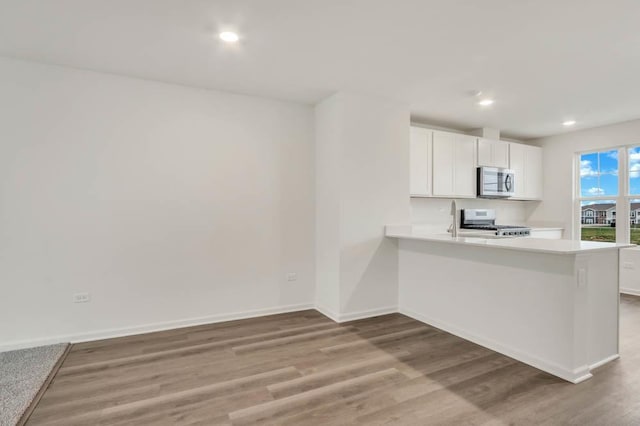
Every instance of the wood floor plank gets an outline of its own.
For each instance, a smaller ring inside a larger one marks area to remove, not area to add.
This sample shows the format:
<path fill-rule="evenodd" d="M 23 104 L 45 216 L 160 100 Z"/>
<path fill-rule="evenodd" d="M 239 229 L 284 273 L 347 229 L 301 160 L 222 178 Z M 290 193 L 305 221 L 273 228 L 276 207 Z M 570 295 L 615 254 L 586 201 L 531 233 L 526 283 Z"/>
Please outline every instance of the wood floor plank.
<path fill-rule="evenodd" d="M 342 330 L 333 324 L 327 324 L 323 323 L 305 326 L 234 338 L 230 338 L 202 343 L 195 343 L 200 341 L 185 341 L 180 347 L 174 348 L 167 348 L 153 352 L 147 352 L 137 355 L 133 355 L 94 362 L 89 362 L 68 366 L 60 370 L 60 376 L 76 374 L 85 374 L 92 371 L 101 370 L 127 365 L 131 365 L 170 358 L 179 355 L 183 356 L 208 352 L 212 349 L 225 347 L 234 345 L 261 342 L 270 339 L 284 337 L 298 336 L 305 332 L 321 330 Z"/>
<path fill-rule="evenodd" d="M 350 327 L 341 327 L 339 328 L 335 328 L 310 332 L 307 333 L 267 340 L 260 342 L 251 343 L 232 347 L 233 353 L 240 354 L 263 349 L 267 349 L 275 347 L 279 347 L 293 343 L 303 341 L 314 340 L 319 337 L 332 336 L 347 334 L 354 331 L 354 329 Z"/>
<path fill-rule="evenodd" d="M 392 380 L 401 381 L 406 378 L 395 368 L 390 368 L 335 383 L 262 404 L 229 413 L 229 417 L 234 425 L 252 424 L 256 422 L 277 422 L 277 417 L 286 415 L 301 409 L 318 404 L 324 401 L 340 399 L 353 394 L 358 394 L 364 389 L 377 386 L 381 383 Z"/>
<path fill-rule="evenodd" d="M 245 320 L 241 320 L 169 330 L 153 333 L 82 343 L 74 345 L 74 350 L 68 359 L 67 365 L 88 362 L 96 362 L 102 359 L 111 359 L 114 354 L 123 356 L 163 350 L 178 347 L 186 342 L 222 340 L 228 338 L 236 338 L 263 333 L 285 330 L 290 327 L 296 327 L 323 324 L 336 325 L 330 320 L 315 311 L 303 311 L 262 317 L 260 323 L 255 323 L 250 327 L 246 327 Z"/>
<path fill-rule="evenodd" d="M 397 352 L 374 357 L 370 357 L 365 360 L 349 364 L 343 365 L 334 369 L 307 375 L 267 386 L 267 388 L 276 399 L 290 396 L 328 385 L 336 381 L 353 378 L 379 370 L 385 366 L 389 367 L 400 363 L 401 358 L 408 356 L 409 352 Z"/>
<path fill-rule="evenodd" d="M 69 416 L 64 403 L 40 413 L 50 421 L 59 417 L 61 421 L 84 422 L 91 423 L 99 421 L 104 418 L 117 419 L 123 416 L 128 417 L 168 404 L 179 402 L 185 403 L 203 399 L 231 389 L 242 390 L 249 386 L 263 386 L 278 380 L 286 380 L 300 376 L 298 372 L 294 367 L 288 367 L 222 382 L 213 383 L 205 386 L 193 387 L 182 391 L 166 393 L 149 398 L 141 399 L 129 402 L 110 403 L 107 407 L 84 410 Z"/>
<path fill-rule="evenodd" d="M 337 324 L 315 311 L 306 311 L 199 326 L 74 345 L 29 419 L 27 425 L 206 425 L 257 424 L 300 425 L 412 424 L 529 425 L 631 425 L 640 424 L 640 312 L 640 297 L 622 296 L 621 301 L 621 359 L 599 368 L 592 379 L 578 385 L 573 385 L 509 358 L 399 314 L 394 314 Z"/>
<path fill-rule="evenodd" d="M 351 342 L 325 347 L 321 349 L 324 352 L 331 353 L 335 352 L 352 350 L 357 347 L 369 345 L 374 345 L 384 342 L 393 341 L 422 334 L 435 334 L 436 330 L 420 325 L 422 326 L 415 327 L 405 330 L 390 333 L 379 336 L 372 337 L 368 339 L 359 339 Z"/>

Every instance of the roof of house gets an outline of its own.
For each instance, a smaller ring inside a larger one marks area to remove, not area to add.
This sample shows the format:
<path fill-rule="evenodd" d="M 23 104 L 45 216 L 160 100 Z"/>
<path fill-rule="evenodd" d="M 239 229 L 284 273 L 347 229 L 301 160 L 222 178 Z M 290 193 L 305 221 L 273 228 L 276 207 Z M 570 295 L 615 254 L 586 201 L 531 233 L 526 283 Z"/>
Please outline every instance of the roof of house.
<path fill-rule="evenodd" d="M 580 208 L 584 211 L 590 209 L 596 211 L 606 211 L 612 208 L 613 207 L 615 207 L 615 203 L 600 203 L 596 204 L 592 204 L 584 205 Z M 640 208 L 640 202 L 636 202 L 638 203 L 631 203 L 631 210 L 639 210 Z"/>
<path fill-rule="evenodd" d="M 613 207 L 615 207 L 615 203 L 601 203 L 599 204 L 591 204 L 582 206 L 582 210 L 584 211 L 589 209 L 597 211 L 605 211 Z"/>

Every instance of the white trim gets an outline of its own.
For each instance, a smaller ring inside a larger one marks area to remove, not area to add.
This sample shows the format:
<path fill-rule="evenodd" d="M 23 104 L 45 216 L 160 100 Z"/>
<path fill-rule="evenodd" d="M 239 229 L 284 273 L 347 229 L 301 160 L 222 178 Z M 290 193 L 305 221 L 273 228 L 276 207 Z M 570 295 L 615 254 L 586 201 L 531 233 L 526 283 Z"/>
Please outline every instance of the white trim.
<path fill-rule="evenodd" d="M 248 311 L 213 315 L 209 316 L 171 321 L 152 323 L 139 326 L 101 330 L 92 332 L 73 334 L 3 343 L 0 347 L 0 352 L 59 343 L 78 343 L 140 334 L 182 328 L 228 321 L 258 317 L 269 315 L 300 311 L 307 310 L 315 308 L 313 304 L 296 304 Z"/>
<path fill-rule="evenodd" d="M 570 232 L 572 240 L 581 240 L 581 222 L 582 214 L 580 198 L 581 187 L 581 153 L 574 153 L 573 170 L 573 194 L 572 223 Z M 595 222 L 597 222 L 597 214 L 596 216 Z"/>
<path fill-rule="evenodd" d="M 627 294 L 627 295 L 640 296 L 640 290 L 636 289 L 620 287 L 622 288 L 619 289 L 620 293 Z"/>
<path fill-rule="evenodd" d="M 326 307 L 316 303 L 315 308 L 316 310 L 333 321 L 337 323 L 339 323 L 339 314 L 336 313 L 330 309 Z"/>
<path fill-rule="evenodd" d="M 397 306 L 389 306 L 385 307 L 373 309 L 342 314 L 339 315 L 339 322 L 345 322 L 385 315 L 399 312 Z"/>
<path fill-rule="evenodd" d="M 324 306 L 317 304 L 315 309 L 335 322 L 340 323 L 384 315 L 390 314 L 399 312 L 397 306 L 390 306 L 361 311 L 339 314 Z"/>
<path fill-rule="evenodd" d="M 78 343 L 162 331 L 235 320 L 252 318 L 270 315 L 314 309 L 337 323 L 373 317 L 398 312 L 397 307 L 393 306 L 343 314 L 338 314 L 323 306 L 311 304 L 298 304 L 293 305 L 209 316 L 148 324 L 140 326 L 101 330 L 92 332 L 72 334 L 10 342 L 0 345 L 0 352 L 15 350 L 60 343 Z"/>
<path fill-rule="evenodd" d="M 592 373 L 590 373 L 589 369 L 590 368 L 585 366 L 583 368 L 575 370 L 574 371 L 575 374 L 580 374 L 575 372 L 584 370 L 587 372 L 572 380 L 570 380 L 560 376 L 557 376 L 563 379 L 568 381 L 573 384 L 578 384 L 589 379 L 593 377 Z M 554 375 L 556 374 L 554 373 L 550 373 Z"/>
<path fill-rule="evenodd" d="M 590 365 L 590 369 L 595 369 L 604 365 L 612 361 L 616 360 L 620 358 L 620 354 L 614 354 L 595 363 Z"/>
<path fill-rule="evenodd" d="M 491 339 L 471 333 L 449 324 L 405 308 L 400 307 L 399 312 L 412 318 L 422 322 L 433 326 L 460 337 L 510 357 L 544 371 L 575 384 L 579 383 L 592 377 L 589 366 L 585 365 L 573 370 L 568 369 L 551 362 L 544 360 L 502 344 Z"/>

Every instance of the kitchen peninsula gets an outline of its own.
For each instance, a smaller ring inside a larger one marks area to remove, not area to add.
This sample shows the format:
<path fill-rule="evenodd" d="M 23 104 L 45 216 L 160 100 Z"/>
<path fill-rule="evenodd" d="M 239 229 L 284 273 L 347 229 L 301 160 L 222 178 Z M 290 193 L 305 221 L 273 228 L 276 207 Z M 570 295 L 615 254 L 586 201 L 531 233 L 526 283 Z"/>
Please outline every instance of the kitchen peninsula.
<path fill-rule="evenodd" d="M 446 234 L 430 234 L 408 226 L 386 226 L 386 236 L 399 240 L 399 311 L 404 314 L 514 358 L 571 382 L 578 383 L 592 377 L 591 370 L 618 358 L 618 312 L 619 308 L 618 265 L 619 249 L 631 245 L 531 238 L 488 238 L 452 237 Z"/>

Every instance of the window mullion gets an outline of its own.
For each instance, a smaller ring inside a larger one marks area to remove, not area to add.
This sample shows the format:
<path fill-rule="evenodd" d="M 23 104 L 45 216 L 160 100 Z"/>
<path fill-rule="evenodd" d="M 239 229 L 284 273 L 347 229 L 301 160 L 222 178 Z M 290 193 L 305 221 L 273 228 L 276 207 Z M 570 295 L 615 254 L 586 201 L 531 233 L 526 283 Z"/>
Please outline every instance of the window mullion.
<path fill-rule="evenodd" d="M 576 153 L 574 161 L 574 193 L 573 214 L 573 224 L 571 232 L 573 240 L 581 240 L 582 215 L 581 204 L 580 198 L 582 194 L 581 169 L 581 154 Z"/>
<path fill-rule="evenodd" d="M 619 191 L 616 224 L 616 241 L 619 243 L 629 243 L 630 239 L 630 225 L 629 220 L 630 216 L 629 189 L 629 172 L 628 149 L 624 147 L 619 149 L 618 174 L 618 181 Z"/>

